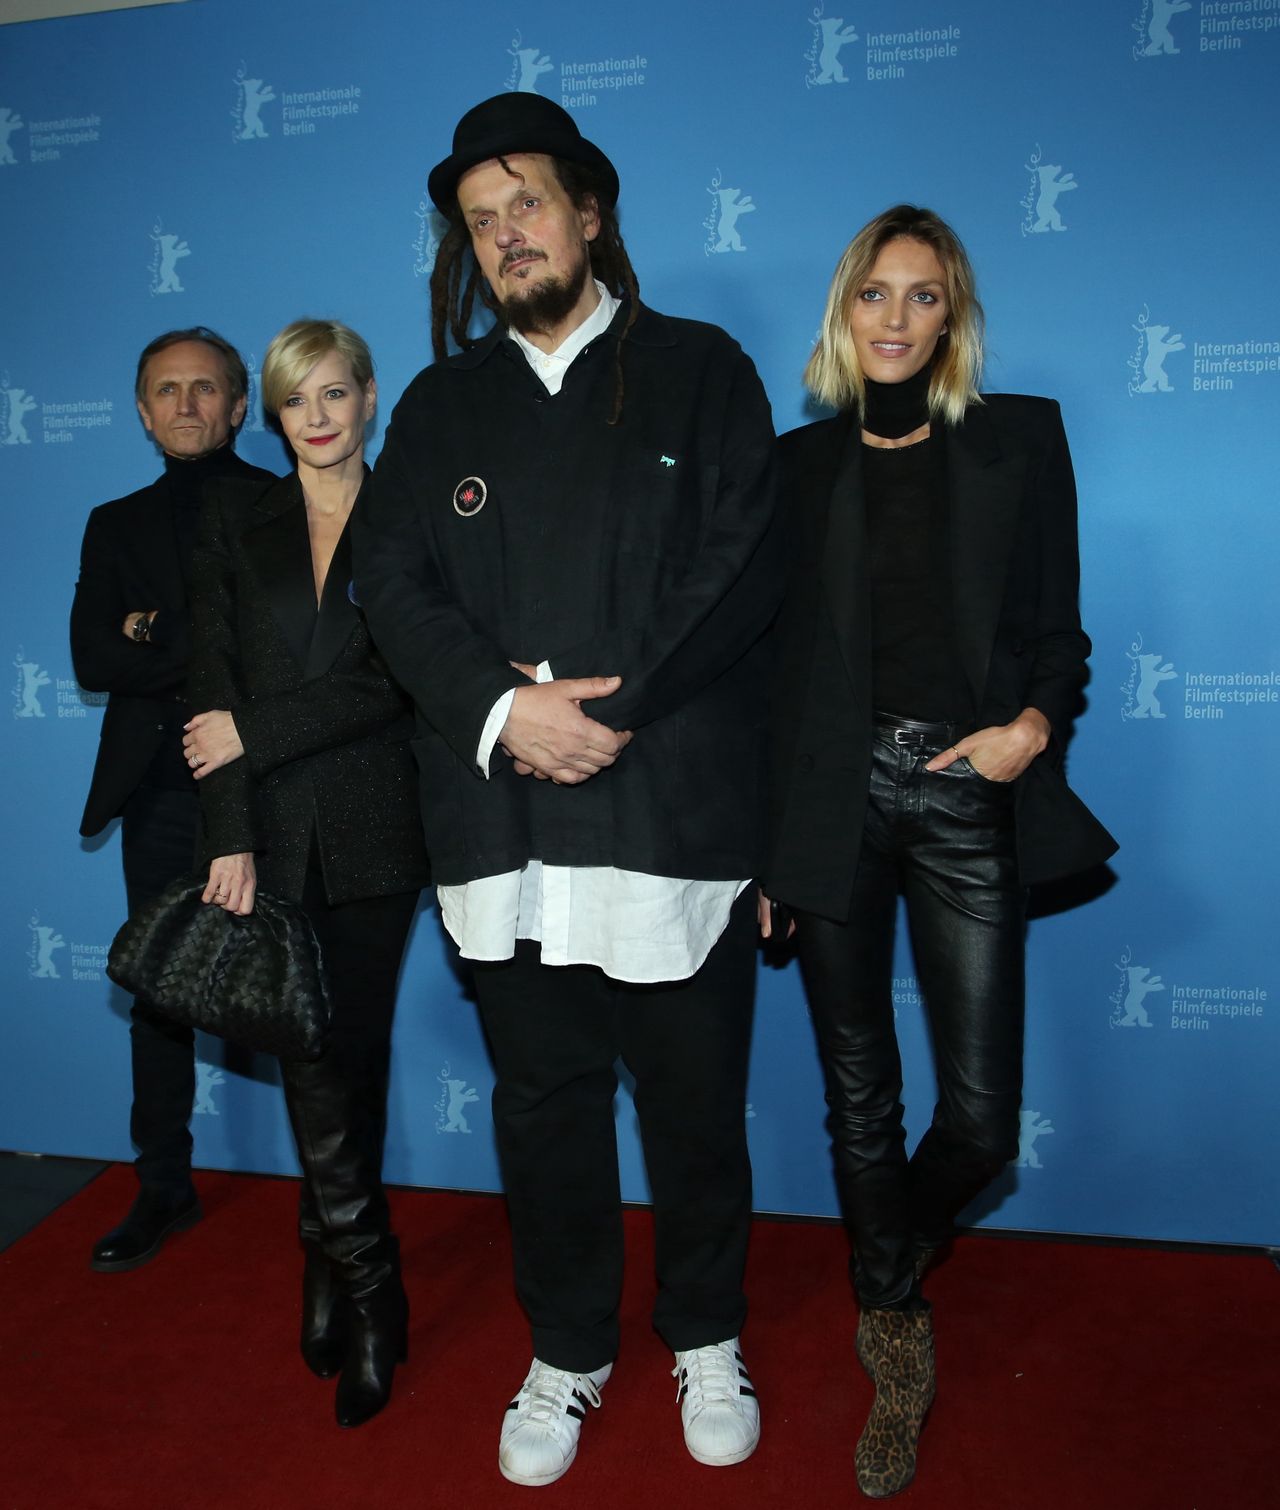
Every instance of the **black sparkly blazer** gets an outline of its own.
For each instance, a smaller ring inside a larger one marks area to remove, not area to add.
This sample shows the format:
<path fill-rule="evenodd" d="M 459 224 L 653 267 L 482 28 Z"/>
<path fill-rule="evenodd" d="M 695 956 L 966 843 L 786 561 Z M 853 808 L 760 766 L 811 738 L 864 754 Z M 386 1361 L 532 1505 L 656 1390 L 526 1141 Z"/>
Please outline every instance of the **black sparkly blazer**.
<path fill-rule="evenodd" d="M 246 754 L 199 782 L 204 826 L 204 858 L 253 851 L 261 889 L 295 900 L 300 899 L 313 838 L 317 845 L 330 904 L 420 888 L 429 879 L 419 816 L 410 706 L 373 649 L 363 615 L 352 602 L 349 530 L 340 537 L 317 608 L 305 506 L 296 474 L 267 489 L 228 481 L 211 492 L 204 506 L 192 584 L 194 644 L 188 696 L 193 710 L 230 709 Z"/>

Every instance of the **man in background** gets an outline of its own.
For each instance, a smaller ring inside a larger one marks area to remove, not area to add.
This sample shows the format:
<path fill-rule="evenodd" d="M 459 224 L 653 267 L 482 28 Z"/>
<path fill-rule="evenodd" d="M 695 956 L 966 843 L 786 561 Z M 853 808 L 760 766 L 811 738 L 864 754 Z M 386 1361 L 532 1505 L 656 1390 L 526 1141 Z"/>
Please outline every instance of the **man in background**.
<path fill-rule="evenodd" d="M 184 690 L 191 647 L 187 584 L 204 487 L 224 476 L 261 480 L 264 488 L 274 477 L 240 460 L 233 451 L 233 435 L 245 415 L 247 388 L 246 366 L 233 346 L 205 326 L 163 333 L 142 350 L 136 371 L 136 402 L 143 425 L 164 455 L 163 475 L 135 493 L 92 509 L 86 527 L 71 619 L 72 656 L 77 679 L 86 690 L 108 693 L 97 758 L 80 832 L 90 838 L 120 815 L 123 865 L 130 913 L 194 866 L 199 825 L 199 799 L 183 753 Z M 130 1011 L 133 1097 L 130 1126 L 140 1190 L 125 1220 L 95 1244 L 90 1264 L 102 1273 L 132 1269 L 154 1257 L 168 1236 L 198 1221 L 201 1213 L 191 1176 L 190 1120 L 195 1084 L 193 1033 L 155 1015 L 136 999 Z"/>

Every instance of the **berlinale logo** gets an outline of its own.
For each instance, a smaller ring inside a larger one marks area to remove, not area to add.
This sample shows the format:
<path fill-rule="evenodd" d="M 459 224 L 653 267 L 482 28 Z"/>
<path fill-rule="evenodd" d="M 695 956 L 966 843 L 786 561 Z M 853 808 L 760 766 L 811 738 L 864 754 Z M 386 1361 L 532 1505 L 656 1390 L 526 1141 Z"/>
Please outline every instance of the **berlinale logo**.
<path fill-rule="evenodd" d="M 717 169 L 707 190 L 713 201 L 710 211 L 703 224 L 708 233 L 704 248 L 704 255 L 747 251 L 736 223 L 742 215 L 753 212 L 757 209 L 749 193 L 744 195 L 741 189 L 723 187 L 720 173 Z"/>
<path fill-rule="evenodd" d="M 805 80 L 806 87 L 828 85 L 833 83 L 842 84 L 849 82 L 840 60 L 840 52 L 848 44 L 859 39 L 854 25 L 845 26 L 843 17 L 824 17 L 822 4 L 814 8 L 810 18 L 813 35 L 811 45 L 804 56 L 809 65 Z"/>
<path fill-rule="evenodd" d="M 544 74 L 553 70 L 554 64 L 549 55 L 541 53 L 540 48 L 523 46 L 521 34 L 517 32 L 507 50 L 512 62 L 506 85 L 508 91 L 538 93 L 537 80 Z"/>
<path fill-rule="evenodd" d="M 1073 172 L 1064 173 L 1061 165 L 1044 164 L 1039 143 L 1024 168 L 1030 175 L 1029 186 L 1020 203 L 1024 213 L 1021 229 L 1023 235 L 1066 231 L 1066 227 L 1057 204 L 1060 194 L 1079 188 Z"/>
<path fill-rule="evenodd" d="M 1185 344 L 1180 333 L 1172 333 L 1170 325 L 1150 323 L 1148 306 L 1144 305 L 1132 329 L 1138 334 L 1138 343 L 1128 362 L 1130 374 L 1127 390 L 1130 396 L 1171 393 L 1175 390 L 1163 365 L 1170 354 L 1185 350 Z"/>
<path fill-rule="evenodd" d="M 479 1093 L 462 1078 L 452 1077 L 450 1065 L 446 1064 L 437 1078 L 443 1088 L 436 1102 L 436 1129 L 438 1133 L 467 1134 L 471 1132 L 465 1113 L 466 1106 L 479 1101 Z"/>
<path fill-rule="evenodd" d="M 1139 16 L 1133 23 L 1133 30 L 1138 33 L 1140 40 L 1131 53 L 1135 59 L 1179 54 L 1170 26 L 1172 16 L 1192 9 L 1191 0 L 1144 0 Z"/>
<path fill-rule="evenodd" d="M 237 92 L 237 101 L 231 112 L 233 121 L 233 139 L 238 140 L 266 139 L 268 134 L 261 116 L 262 107 L 277 98 L 271 85 L 260 78 L 248 77 L 245 65 L 242 61 L 235 77 Z"/>
<path fill-rule="evenodd" d="M 177 263 L 191 254 L 191 249 L 186 241 L 176 235 L 164 232 L 162 222 L 158 219 L 152 228 L 151 237 L 153 244 L 150 292 L 154 295 L 186 292 L 177 272 Z"/>
<path fill-rule="evenodd" d="M 1172 662 L 1164 660 L 1162 654 L 1145 651 L 1142 635 L 1138 634 L 1125 654 L 1130 663 L 1130 671 L 1121 688 L 1126 697 L 1121 712 L 1122 719 L 1129 720 L 1163 719 L 1167 716 L 1159 704 L 1158 689 L 1163 683 L 1176 679 L 1178 673 Z"/>

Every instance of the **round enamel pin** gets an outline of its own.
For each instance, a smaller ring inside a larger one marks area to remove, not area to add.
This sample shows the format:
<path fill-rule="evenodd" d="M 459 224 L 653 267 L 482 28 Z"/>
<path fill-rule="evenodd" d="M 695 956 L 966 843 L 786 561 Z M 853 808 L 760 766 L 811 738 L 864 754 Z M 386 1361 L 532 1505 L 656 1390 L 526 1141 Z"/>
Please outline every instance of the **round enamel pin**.
<path fill-rule="evenodd" d="M 462 480 L 455 489 L 453 497 L 453 507 L 460 516 L 467 517 L 474 515 L 484 506 L 487 498 L 487 487 L 483 480 L 475 476 L 471 476 Z"/>

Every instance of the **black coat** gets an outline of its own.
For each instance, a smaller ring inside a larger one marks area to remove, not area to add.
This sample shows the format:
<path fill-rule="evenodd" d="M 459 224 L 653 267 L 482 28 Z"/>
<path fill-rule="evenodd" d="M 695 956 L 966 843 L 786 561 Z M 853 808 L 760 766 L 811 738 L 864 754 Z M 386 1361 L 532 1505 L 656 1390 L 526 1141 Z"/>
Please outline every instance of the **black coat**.
<path fill-rule="evenodd" d="M 1082 697 L 1091 645 L 1078 616 L 1078 554 L 1074 476 L 1057 403 L 1050 400 L 1001 394 L 969 408 L 962 425 L 945 427 L 951 578 L 957 658 L 969 691 L 974 728 L 1011 722 L 1028 705 L 1041 710 L 1053 728 L 1049 746 L 1018 779 L 1015 801 L 1019 873 L 1026 884 L 1049 881 L 1098 864 L 1117 849 L 1115 841 L 1066 785 L 1063 756 Z M 774 712 L 772 834 L 765 884 L 768 895 L 839 921 L 848 915 L 868 791 L 872 740 L 871 633 L 860 427 L 847 413 L 787 434 L 780 443 L 780 473 L 792 559 L 786 599 L 777 630 L 778 673 Z"/>
<path fill-rule="evenodd" d="M 409 744 L 413 726 L 407 701 L 373 650 L 363 616 L 352 603 L 349 528 L 338 541 L 317 612 L 305 503 L 295 475 L 266 490 L 229 483 L 211 493 L 205 504 L 193 577 L 194 649 L 188 694 L 195 710 L 230 709 L 246 754 L 199 782 L 205 831 L 204 858 L 253 851 L 262 889 L 297 901 L 301 896 L 313 833 L 316 837 L 329 902 L 340 902 L 417 889 L 429 880 L 416 801 L 416 772 Z"/>
<path fill-rule="evenodd" d="M 558 395 L 550 397 L 514 344 L 497 331 L 473 349 L 418 375 L 395 410 L 374 476 L 372 499 L 355 524 L 357 590 L 380 648 L 417 705 L 423 811 L 435 879 L 447 885 L 518 869 L 532 857 L 563 866 L 611 866 L 650 874 L 712 880 L 754 876 L 762 859 L 764 736 L 762 637 L 776 609 L 782 583 L 774 536 L 774 440 L 768 403 L 751 361 L 722 330 L 642 309 L 621 350 L 625 392 L 621 423 L 611 427 L 617 325 L 577 356 Z M 545 660 L 556 677 L 619 674 L 620 692 L 583 708 L 611 727 L 636 731 L 615 765 L 577 786 L 518 777 L 499 751 L 489 780 L 476 770 L 475 755 L 485 719 L 499 695 L 525 681 L 508 663 Z M 482 479 L 487 495 L 479 511 L 454 495 L 470 477 Z"/>
<path fill-rule="evenodd" d="M 175 724 L 174 705 L 183 701 L 191 648 L 190 613 L 174 528 L 173 505 L 167 478 L 163 476 L 129 496 L 95 507 L 87 520 L 70 623 L 72 659 L 77 679 L 85 690 L 109 694 L 101 727 L 99 749 L 80 831 L 85 836 L 97 835 L 119 812 L 141 782 L 165 735 Z M 229 448 L 217 458 L 227 475 L 261 491 L 275 476 L 240 460 Z M 135 644 L 121 632 L 127 614 L 158 609 L 152 643 Z"/>

